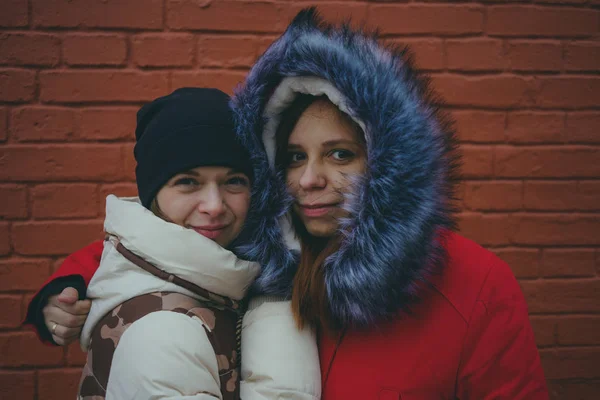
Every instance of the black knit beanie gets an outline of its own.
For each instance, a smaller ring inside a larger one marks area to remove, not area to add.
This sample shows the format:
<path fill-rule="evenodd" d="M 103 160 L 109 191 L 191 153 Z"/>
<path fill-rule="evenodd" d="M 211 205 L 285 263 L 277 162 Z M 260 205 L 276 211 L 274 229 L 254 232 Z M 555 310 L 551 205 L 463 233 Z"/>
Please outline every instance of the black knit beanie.
<path fill-rule="evenodd" d="M 221 166 L 233 168 L 247 175 L 252 180 L 252 168 L 248 152 L 239 143 L 236 138 L 232 112 L 229 105 L 229 96 L 219 90 L 206 88 L 181 88 L 166 96 L 158 98 L 142 107 L 137 114 L 136 141 L 134 155 L 137 162 L 136 175 L 139 196 L 142 204 L 148 209 L 159 190 L 168 180 L 178 173 L 201 166 Z"/>

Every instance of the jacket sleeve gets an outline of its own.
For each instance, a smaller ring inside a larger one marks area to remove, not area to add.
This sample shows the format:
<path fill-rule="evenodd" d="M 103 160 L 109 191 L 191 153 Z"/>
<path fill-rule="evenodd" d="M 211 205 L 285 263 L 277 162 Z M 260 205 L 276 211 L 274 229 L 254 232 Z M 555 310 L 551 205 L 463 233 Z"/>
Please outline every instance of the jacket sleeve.
<path fill-rule="evenodd" d="M 121 336 L 113 357 L 107 387 L 106 400 L 116 400 L 177 399 L 212 400 L 221 398 L 217 359 L 202 323 L 199 319 L 169 311 L 158 311 L 149 314 L 133 323 Z"/>
<path fill-rule="evenodd" d="M 103 241 L 97 241 L 74 253 L 67 257 L 61 265 L 59 269 L 52 274 L 32 299 L 28 305 L 26 317 L 23 324 L 34 329 L 42 342 L 49 344 L 57 344 L 52 341 L 52 336 L 45 325 L 42 311 L 48 302 L 49 297 L 60 293 L 64 289 L 68 287 L 73 287 L 78 290 L 80 300 L 86 299 L 86 289 L 88 284 L 99 265 L 103 249 Z"/>
<path fill-rule="evenodd" d="M 319 400 L 321 395 L 321 381 L 318 352 L 316 338 L 312 329 L 307 328 L 299 331 L 293 317 L 289 301 L 269 301 L 264 298 L 255 298 L 250 302 L 249 310 L 244 317 L 242 328 L 242 361 L 240 394 L 243 400 L 271 400 L 283 398 L 295 400 Z"/>
<path fill-rule="evenodd" d="M 518 284 L 508 265 L 492 255 L 493 265 L 480 293 L 471 316 L 462 352 L 457 385 L 457 397 L 463 399 L 528 399 L 540 400 L 550 398 L 528 314 L 526 302 Z"/>

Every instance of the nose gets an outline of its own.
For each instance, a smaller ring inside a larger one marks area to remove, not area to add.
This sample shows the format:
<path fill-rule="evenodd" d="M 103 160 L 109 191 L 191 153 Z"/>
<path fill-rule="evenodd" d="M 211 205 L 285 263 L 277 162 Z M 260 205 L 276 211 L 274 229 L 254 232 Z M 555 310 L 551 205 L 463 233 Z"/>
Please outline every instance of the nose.
<path fill-rule="evenodd" d="M 321 167 L 315 163 L 309 163 L 303 171 L 299 181 L 299 185 L 303 190 L 320 189 L 326 187 L 326 180 Z"/>
<path fill-rule="evenodd" d="M 217 217 L 223 214 L 226 210 L 226 206 L 222 195 L 219 189 L 218 185 L 209 185 L 200 192 L 200 197 L 197 207 L 198 211 L 201 213 L 207 214 L 212 217 Z"/>

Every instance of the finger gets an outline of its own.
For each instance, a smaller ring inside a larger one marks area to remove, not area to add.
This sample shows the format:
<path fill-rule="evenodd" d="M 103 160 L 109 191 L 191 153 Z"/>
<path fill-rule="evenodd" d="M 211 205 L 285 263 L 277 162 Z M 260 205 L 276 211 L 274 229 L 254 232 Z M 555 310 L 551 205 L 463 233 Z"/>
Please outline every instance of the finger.
<path fill-rule="evenodd" d="M 79 337 L 79 336 L 81 332 L 81 327 L 73 328 L 66 327 L 61 325 L 57 325 L 56 329 L 54 330 L 53 337 L 55 336 L 64 340 L 67 341 L 70 339 L 74 340 Z"/>
<path fill-rule="evenodd" d="M 52 338 L 57 345 L 63 346 L 67 345 L 73 342 L 77 339 L 77 336 L 72 337 L 68 338 L 63 338 L 53 335 Z"/>
<path fill-rule="evenodd" d="M 72 314 L 54 306 L 44 310 L 45 322 L 49 329 L 51 329 L 53 322 L 63 326 L 77 328 L 75 327 L 80 327 L 84 324 L 88 314 L 82 314 L 78 315 Z"/>
<path fill-rule="evenodd" d="M 77 315 L 86 315 L 89 313 L 91 305 L 91 300 L 80 300 L 73 304 L 69 304 L 61 302 L 59 302 L 53 305 L 70 314 Z"/>
<path fill-rule="evenodd" d="M 62 303 L 73 304 L 77 301 L 79 297 L 78 292 L 75 288 L 71 287 L 66 287 L 58 296 L 58 301 Z"/>

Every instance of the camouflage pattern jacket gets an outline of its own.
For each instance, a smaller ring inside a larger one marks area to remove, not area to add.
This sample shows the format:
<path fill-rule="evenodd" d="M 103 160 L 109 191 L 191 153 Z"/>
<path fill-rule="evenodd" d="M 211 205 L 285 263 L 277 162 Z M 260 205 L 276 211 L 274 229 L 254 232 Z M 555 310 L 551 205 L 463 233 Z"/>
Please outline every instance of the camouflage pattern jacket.
<path fill-rule="evenodd" d="M 237 301 L 243 298 L 260 269 L 258 264 L 239 259 L 232 253 L 193 231 L 159 219 L 133 199 L 120 199 L 114 196 L 108 196 L 105 229 L 108 239 L 105 243 L 100 266 L 90 282 L 87 294 L 93 301 L 91 311 L 82 331 L 81 342 L 83 349 L 89 352 L 80 387 L 80 399 L 145 399 L 150 398 L 239 399 L 239 370 L 236 340 L 236 324 L 240 315 Z"/>

